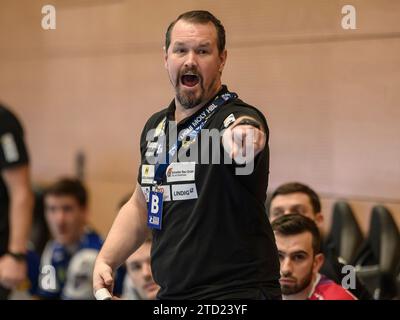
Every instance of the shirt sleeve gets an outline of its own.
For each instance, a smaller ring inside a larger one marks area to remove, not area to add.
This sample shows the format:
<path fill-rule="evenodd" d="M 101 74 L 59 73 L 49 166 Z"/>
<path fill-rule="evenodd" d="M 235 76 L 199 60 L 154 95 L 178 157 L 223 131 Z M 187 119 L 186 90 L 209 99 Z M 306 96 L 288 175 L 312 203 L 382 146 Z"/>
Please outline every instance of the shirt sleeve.
<path fill-rule="evenodd" d="M 24 140 L 24 135 L 22 127 L 18 120 L 14 117 L 10 115 L 2 115 L 2 119 L 0 121 L 0 170 L 7 169 L 19 165 L 27 164 L 29 161 L 27 149 Z"/>
<path fill-rule="evenodd" d="M 149 138 L 152 142 L 156 136 L 159 136 L 161 131 L 165 116 L 162 116 L 162 111 L 152 116 L 146 123 L 141 134 L 140 141 L 140 151 L 141 159 L 140 164 L 138 170 L 137 181 L 140 185 L 143 184 L 142 173 L 142 168 L 143 164 L 146 164 L 146 154 L 147 152 L 155 154 L 157 143 L 155 142 L 150 143 Z M 149 170 L 150 174 L 153 174 L 154 179 L 154 171 Z M 154 167 L 154 164 L 148 167 Z M 149 137 L 148 133 L 152 133 Z M 148 132 L 153 129 L 153 132 Z"/>
<path fill-rule="evenodd" d="M 222 110 L 221 111 L 221 130 L 228 127 L 235 121 L 239 118 L 243 116 L 247 116 L 255 120 L 260 123 L 262 127 L 264 132 L 268 135 L 269 131 L 268 127 L 267 122 L 264 115 L 257 109 L 251 106 L 245 104 L 237 103 L 239 104 L 232 105 Z"/>

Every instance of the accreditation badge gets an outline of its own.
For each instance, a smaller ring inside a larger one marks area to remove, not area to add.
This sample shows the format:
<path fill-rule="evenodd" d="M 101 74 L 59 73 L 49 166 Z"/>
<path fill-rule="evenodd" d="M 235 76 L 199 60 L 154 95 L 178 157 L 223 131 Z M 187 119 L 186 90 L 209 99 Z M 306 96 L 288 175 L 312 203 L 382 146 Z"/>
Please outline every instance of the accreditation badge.
<path fill-rule="evenodd" d="M 162 221 L 163 199 L 163 192 L 161 192 L 156 189 L 157 190 L 150 191 L 149 195 L 148 212 L 148 217 L 147 224 L 149 228 L 154 229 L 161 230 L 162 225 Z"/>

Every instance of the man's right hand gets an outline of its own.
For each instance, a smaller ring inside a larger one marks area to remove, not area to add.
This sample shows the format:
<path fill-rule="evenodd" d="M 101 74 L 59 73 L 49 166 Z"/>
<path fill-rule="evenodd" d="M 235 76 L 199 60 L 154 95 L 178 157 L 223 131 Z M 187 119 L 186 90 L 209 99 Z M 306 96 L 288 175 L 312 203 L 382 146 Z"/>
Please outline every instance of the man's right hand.
<path fill-rule="evenodd" d="M 129 256 L 140 247 L 147 237 L 149 230 L 147 227 L 147 203 L 141 186 L 138 183 L 134 192 L 130 199 L 120 210 L 97 257 L 94 267 L 93 276 L 93 286 L 94 294 L 98 289 L 106 288 L 112 295 L 114 284 L 113 275 L 116 268 L 124 263 Z"/>
<path fill-rule="evenodd" d="M 112 296 L 114 284 L 113 273 L 113 272 L 112 268 L 107 264 L 104 262 L 100 260 L 96 260 L 95 267 L 94 265 L 93 280 L 93 291 L 94 293 L 98 290 L 102 288 L 106 288 L 110 293 Z"/>

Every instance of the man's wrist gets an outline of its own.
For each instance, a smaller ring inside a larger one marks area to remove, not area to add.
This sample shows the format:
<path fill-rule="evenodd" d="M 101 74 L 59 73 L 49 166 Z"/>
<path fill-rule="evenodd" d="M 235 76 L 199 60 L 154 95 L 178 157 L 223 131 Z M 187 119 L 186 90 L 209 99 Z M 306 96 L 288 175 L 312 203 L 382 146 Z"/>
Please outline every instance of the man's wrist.
<path fill-rule="evenodd" d="M 239 121 L 239 122 L 235 124 L 233 128 L 237 126 L 245 125 L 249 125 L 256 128 L 261 130 L 261 126 L 260 123 L 253 119 L 249 118 L 244 118 Z"/>
<path fill-rule="evenodd" d="M 15 259 L 16 261 L 21 262 L 26 262 L 27 258 L 27 256 L 26 252 L 25 252 L 7 251 L 6 254 L 7 255 Z"/>

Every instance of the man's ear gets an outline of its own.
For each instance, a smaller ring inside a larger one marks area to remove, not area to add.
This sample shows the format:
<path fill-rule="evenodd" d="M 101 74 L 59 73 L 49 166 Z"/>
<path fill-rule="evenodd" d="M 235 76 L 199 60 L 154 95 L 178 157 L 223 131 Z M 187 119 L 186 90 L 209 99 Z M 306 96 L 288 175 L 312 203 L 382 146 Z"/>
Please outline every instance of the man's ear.
<path fill-rule="evenodd" d="M 323 229 L 324 218 L 321 212 L 315 214 L 315 222 L 318 228 L 321 230 Z"/>
<path fill-rule="evenodd" d="M 86 225 L 87 224 L 89 223 L 89 211 L 88 207 L 83 207 L 80 209 L 82 209 L 81 213 L 82 215 L 82 219 Z"/>
<path fill-rule="evenodd" d="M 321 268 L 323 264 L 325 259 L 323 254 L 322 253 L 318 253 L 320 254 L 315 255 L 314 259 L 313 268 L 313 272 L 314 274 L 318 273 Z"/>
<path fill-rule="evenodd" d="M 168 69 L 168 64 L 167 62 L 168 54 L 167 50 L 165 46 L 163 46 L 164 63 L 165 68 Z"/>
<path fill-rule="evenodd" d="M 223 73 L 221 72 L 223 71 L 227 58 L 227 51 L 225 48 L 222 53 L 219 54 L 221 62 L 219 70 L 219 72 Z"/>

